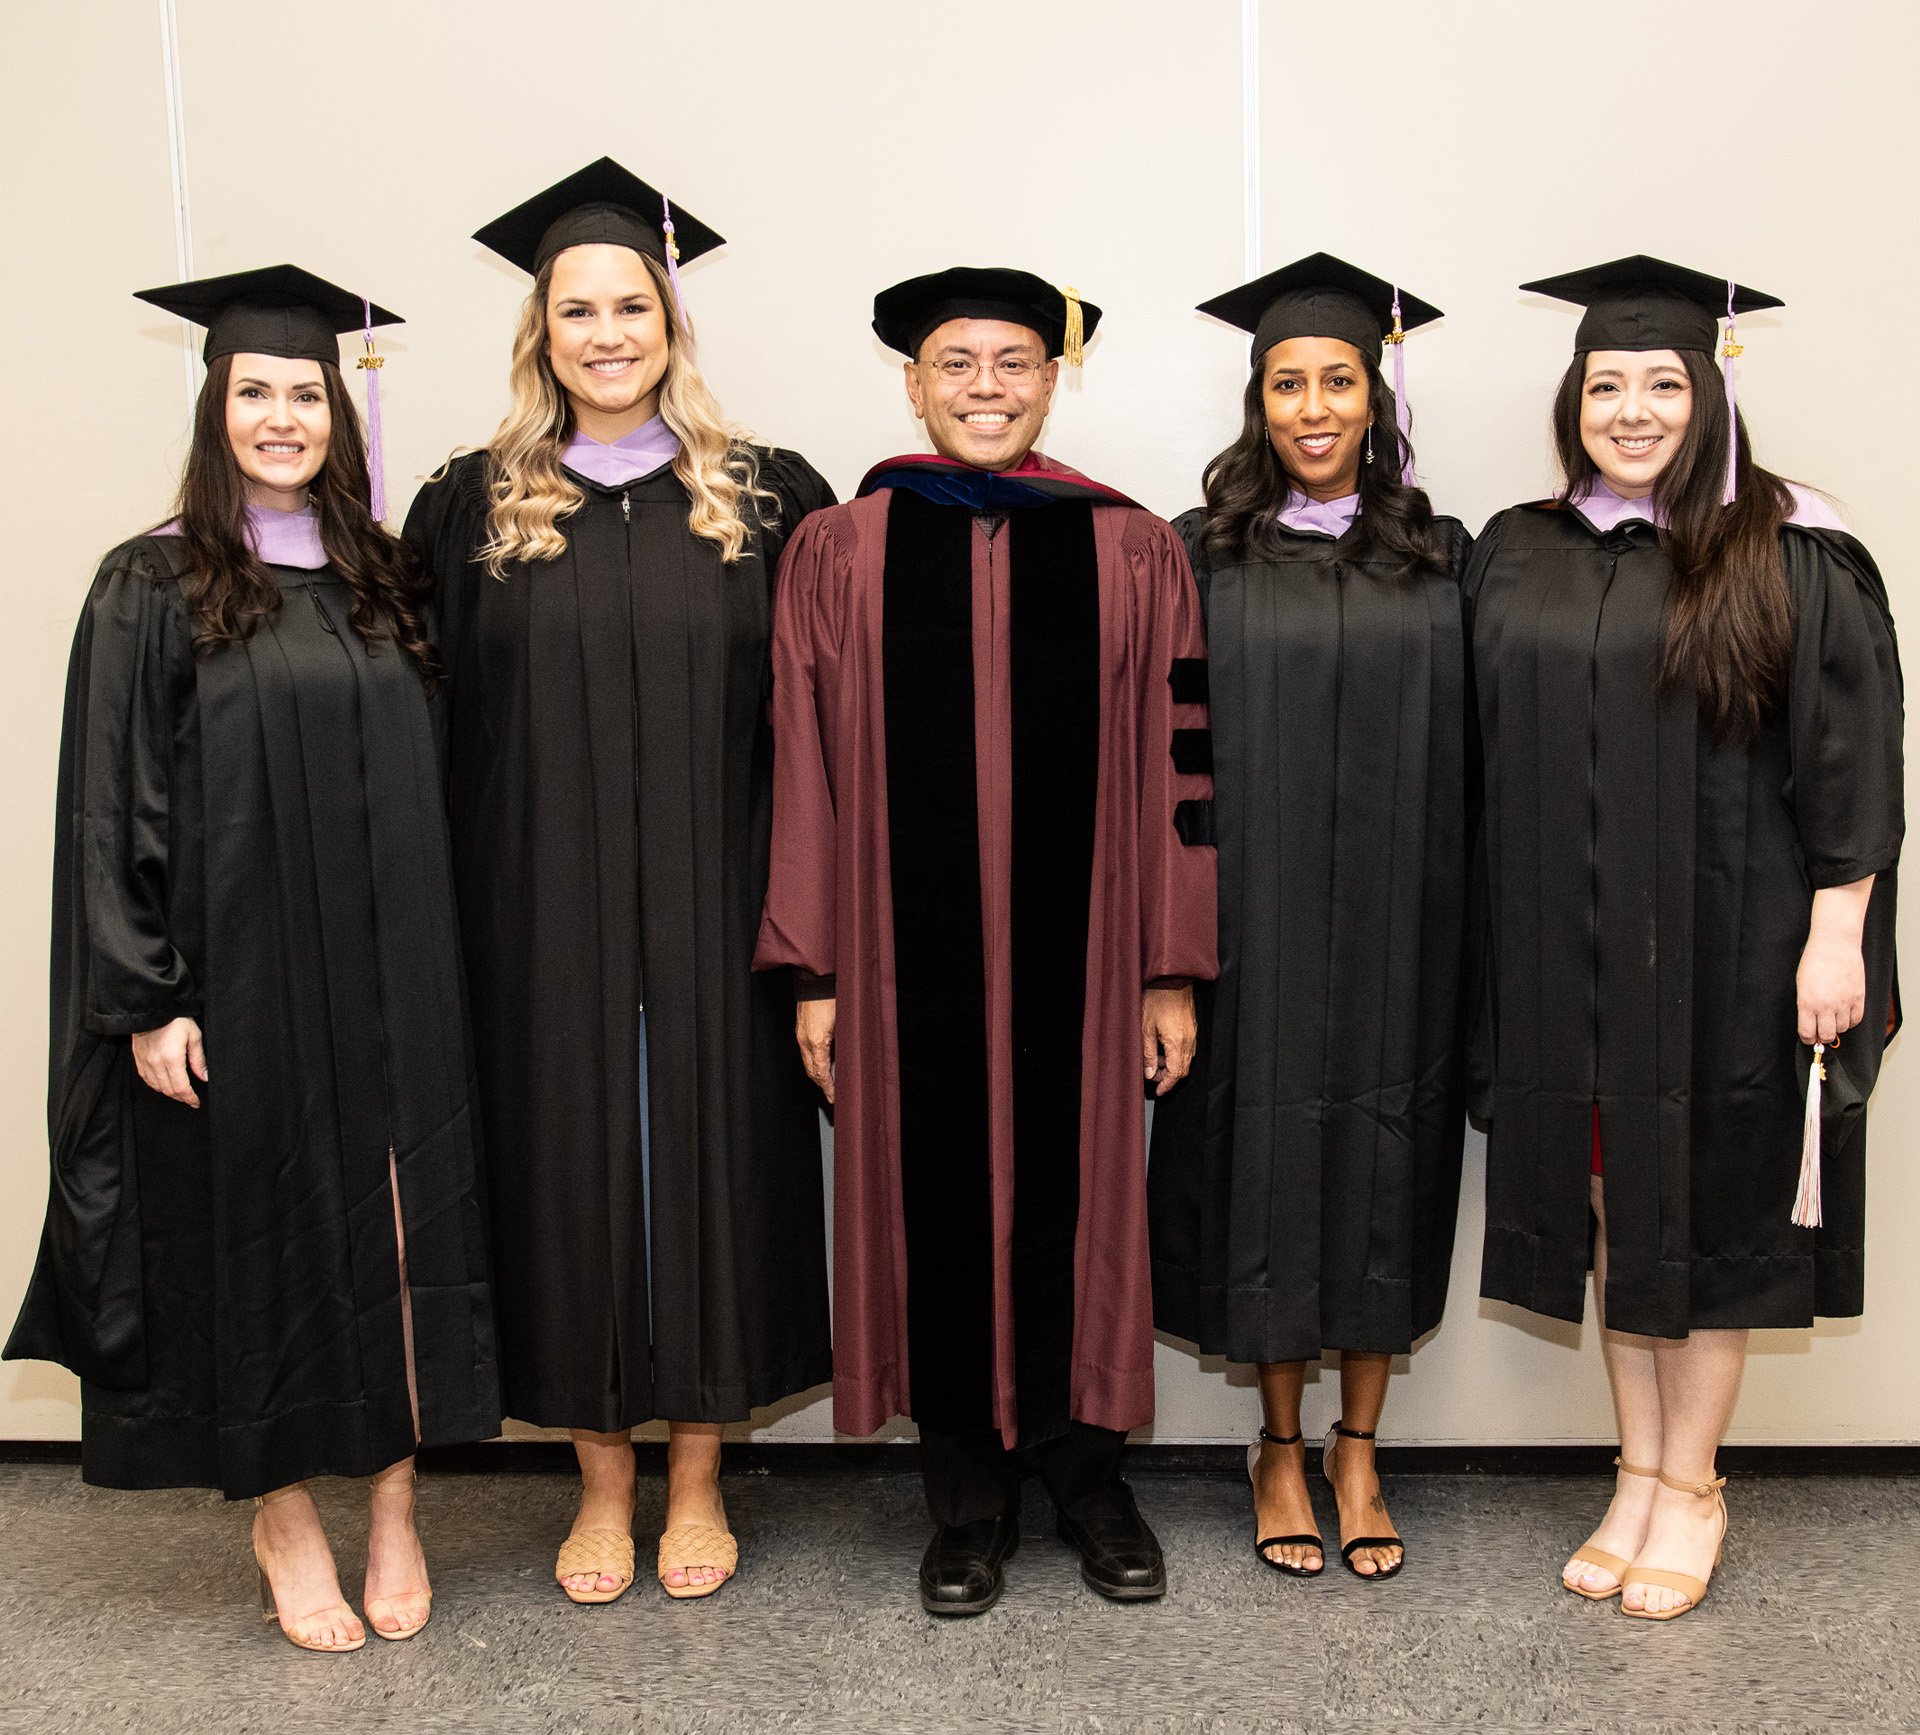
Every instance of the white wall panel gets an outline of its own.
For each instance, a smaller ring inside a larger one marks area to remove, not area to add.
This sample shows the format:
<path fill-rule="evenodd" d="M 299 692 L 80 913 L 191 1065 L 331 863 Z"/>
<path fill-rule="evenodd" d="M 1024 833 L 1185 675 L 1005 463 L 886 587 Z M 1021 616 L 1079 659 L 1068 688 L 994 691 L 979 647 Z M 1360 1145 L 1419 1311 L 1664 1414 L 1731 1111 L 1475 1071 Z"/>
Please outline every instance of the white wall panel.
<path fill-rule="evenodd" d="M 385 337 L 390 490 L 397 506 L 453 446 L 484 442 L 503 407 L 507 341 L 526 281 L 465 238 L 481 222 L 597 154 L 614 154 L 728 235 L 729 246 L 685 273 L 707 370 L 729 411 L 765 438 L 806 451 L 845 494 L 874 459 L 918 443 L 892 359 L 866 328 L 872 291 L 901 276 L 958 262 L 1022 264 L 1082 290 L 1108 314 L 1084 375 L 1061 391 L 1046 448 L 1170 514 L 1198 501 L 1198 470 L 1235 429 L 1245 345 L 1190 309 L 1244 276 L 1243 5 L 979 1 L 963 11 L 866 0 L 689 7 L 590 0 L 544 11 L 500 0 L 175 1 L 194 269 L 205 275 L 288 258 L 367 291 L 411 320 Z M 1724 270 L 1787 297 L 1786 310 L 1743 320 L 1742 396 L 1768 464 L 1835 492 L 1882 562 L 1899 614 L 1919 595 L 1920 534 L 1906 509 L 1917 442 L 1892 351 L 1920 266 L 1903 180 L 1920 144 L 1907 77 L 1920 49 L 1920 12 L 1899 0 L 1850 0 L 1813 12 L 1789 0 L 1614 0 L 1607 8 L 1376 0 L 1361 10 L 1259 0 L 1257 216 L 1264 267 L 1322 247 L 1404 281 L 1450 314 L 1407 346 L 1421 468 L 1439 505 L 1470 524 L 1551 484 L 1545 407 L 1572 340 L 1572 313 L 1513 291 L 1518 280 L 1637 250 Z M 45 970 L 53 772 L 67 639 L 97 555 L 163 512 L 184 446 L 180 327 L 127 297 L 175 274 L 174 203 L 158 0 L 114 0 L 88 9 L 15 9 L 1 122 L 13 267 L 1 279 L 11 412 L 0 431 L 12 669 L 0 697 L 5 849 L 0 871 L 0 1315 L 9 1315 L 28 1278 L 45 1184 Z M 1911 1127 L 1920 1113 L 1920 1073 L 1896 1043 L 1875 1108 L 1867 1319 L 1756 1336 L 1737 1440 L 1920 1440 L 1920 1386 L 1909 1375 L 1920 1274 L 1904 1249 L 1920 1212 Z M 1449 1318 L 1396 1384 L 1386 1428 L 1395 1439 L 1486 1442 L 1601 1439 L 1609 1418 L 1594 1337 L 1477 1301 L 1480 1140 L 1472 1138 Z M 1258 1406 L 1246 1377 L 1162 1343 L 1158 1439 L 1249 1438 Z M 79 1427 L 74 1383 L 56 1369 L 0 1367 L 0 1438 L 71 1438 Z M 778 1437 L 828 1438 L 826 1404 L 814 1401 L 763 1418 Z M 1333 1417 L 1331 1369 L 1309 1389 L 1309 1427 Z"/>

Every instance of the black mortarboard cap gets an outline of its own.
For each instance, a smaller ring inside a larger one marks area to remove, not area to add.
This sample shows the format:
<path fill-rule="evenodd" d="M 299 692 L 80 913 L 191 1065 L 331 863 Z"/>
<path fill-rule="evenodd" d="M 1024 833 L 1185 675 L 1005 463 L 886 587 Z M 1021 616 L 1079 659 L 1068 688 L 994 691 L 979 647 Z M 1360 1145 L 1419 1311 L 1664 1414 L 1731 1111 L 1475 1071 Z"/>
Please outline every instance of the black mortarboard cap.
<path fill-rule="evenodd" d="M 1275 344 L 1296 337 L 1324 337 L 1346 342 L 1374 357 L 1395 327 L 1397 298 L 1400 331 L 1409 331 L 1443 316 L 1440 309 L 1397 289 L 1395 285 L 1322 251 L 1305 257 L 1202 304 L 1196 309 L 1253 334 L 1252 361 L 1256 361 Z"/>
<path fill-rule="evenodd" d="M 607 244 L 629 247 L 664 264 L 688 262 L 724 244 L 724 237 L 690 214 L 671 206 L 664 195 L 610 158 L 604 156 L 480 228 L 473 238 L 520 268 L 535 275 L 558 253 L 576 245 Z"/>
<path fill-rule="evenodd" d="M 1639 351 L 1664 349 L 1712 352 L 1717 348 L 1719 317 L 1784 305 L 1779 298 L 1703 273 L 1642 254 L 1550 278 L 1522 284 L 1521 289 L 1581 305 L 1586 308 L 1575 337 L 1576 354 L 1599 350 Z"/>
<path fill-rule="evenodd" d="M 875 295 L 872 330 L 890 347 L 914 359 L 929 333 L 951 319 L 970 318 L 999 320 L 1032 328 L 1042 339 L 1050 359 L 1064 354 L 1070 365 L 1079 365 L 1081 346 L 1094 335 L 1102 310 L 1069 288 L 1064 290 L 1029 272 L 1005 268 L 954 267 L 899 283 Z"/>
<path fill-rule="evenodd" d="M 135 292 L 137 298 L 208 328 L 202 356 L 206 362 L 243 352 L 339 364 L 338 333 L 401 323 L 401 317 L 373 304 L 369 319 L 361 297 L 300 268 L 285 264 Z"/>

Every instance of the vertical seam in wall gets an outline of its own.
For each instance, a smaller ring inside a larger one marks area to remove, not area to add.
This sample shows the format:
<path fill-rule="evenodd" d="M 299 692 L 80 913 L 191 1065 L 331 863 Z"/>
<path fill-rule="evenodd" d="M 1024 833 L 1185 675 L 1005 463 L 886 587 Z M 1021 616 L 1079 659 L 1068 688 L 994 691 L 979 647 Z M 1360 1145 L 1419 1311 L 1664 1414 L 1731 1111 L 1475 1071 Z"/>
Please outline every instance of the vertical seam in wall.
<path fill-rule="evenodd" d="M 1243 166 L 1243 224 L 1246 279 L 1258 277 L 1261 269 L 1260 124 L 1260 82 L 1259 43 L 1260 0 L 1242 0 Z"/>
<path fill-rule="evenodd" d="M 183 99 L 179 55 L 179 31 L 175 0 L 158 0 L 163 85 L 167 117 L 177 281 L 187 281 L 194 275 Z M 192 323 L 183 318 L 181 325 L 184 374 L 188 423 L 191 427 L 198 386 L 198 363 Z"/>

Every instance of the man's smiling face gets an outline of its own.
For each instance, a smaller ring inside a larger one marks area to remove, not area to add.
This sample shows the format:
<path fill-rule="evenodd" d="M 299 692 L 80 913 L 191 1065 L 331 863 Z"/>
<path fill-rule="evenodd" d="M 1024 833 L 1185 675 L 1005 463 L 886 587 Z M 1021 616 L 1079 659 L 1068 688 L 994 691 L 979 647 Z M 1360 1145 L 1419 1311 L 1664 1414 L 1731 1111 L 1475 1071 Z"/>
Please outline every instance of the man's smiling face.
<path fill-rule="evenodd" d="M 979 469 L 1002 471 L 1017 467 L 1037 443 L 1058 377 L 1058 364 L 1047 359 L 1042 338 L 1029 327 L 1004 321 L 968 318 L 951 320 L 934 329 L 921 344 L 918 357 L 905 368 L 907 392 L 916 415 L 925 421 L 932 444 L 941 455 Z"/>

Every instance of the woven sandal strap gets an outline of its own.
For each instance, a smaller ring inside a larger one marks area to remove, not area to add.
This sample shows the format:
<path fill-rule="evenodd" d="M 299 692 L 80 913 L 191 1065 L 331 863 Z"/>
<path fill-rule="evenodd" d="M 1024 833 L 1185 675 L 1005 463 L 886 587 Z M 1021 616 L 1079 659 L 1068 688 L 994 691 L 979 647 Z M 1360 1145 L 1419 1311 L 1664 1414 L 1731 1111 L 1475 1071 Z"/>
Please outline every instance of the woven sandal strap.
<path fill-rule="evenodd" d="M 720 1567 L 730 1572 L 738 1563 L 738 1542 L 730 1532 L 700 1523 L 685 1523 L 670 1528 L 661 1535 L 658 1552 L 658 1571 L 663 1577 L 666 1572 L 704 1566 Z"/>
<path fill-rule="evenodd" d="M 1617 1454 L 1612 1460 L 1614 1467 L 1631 1475 L 1650 1479 L 1660 1477 L 1660 1472 L 1657 1467 L 1648 1467 L 1631 1464 Z"/>
<path fill-rule="evenodd" d="M 556 1578 L 564 1578 L 592 1573 L 631 1578 L 633 1572 L 634 1546 L 631 1535 L 608 1527 L 591 1527 L 571 1533 L 562 1544 L 556 1566 Z"/>
<path fill-rule="evenodd" d="M 1687 1493 L 1699 1498 L 1709 1498 L 1725 1486 L 1727 1479 L 1723 1476 L 1704 1483 L 1695 1483 L 1673 1478 L 1663 1471 L 1658 1473 L 1658 1478 L 1662 1485 L 1677 1492 Z"/>

